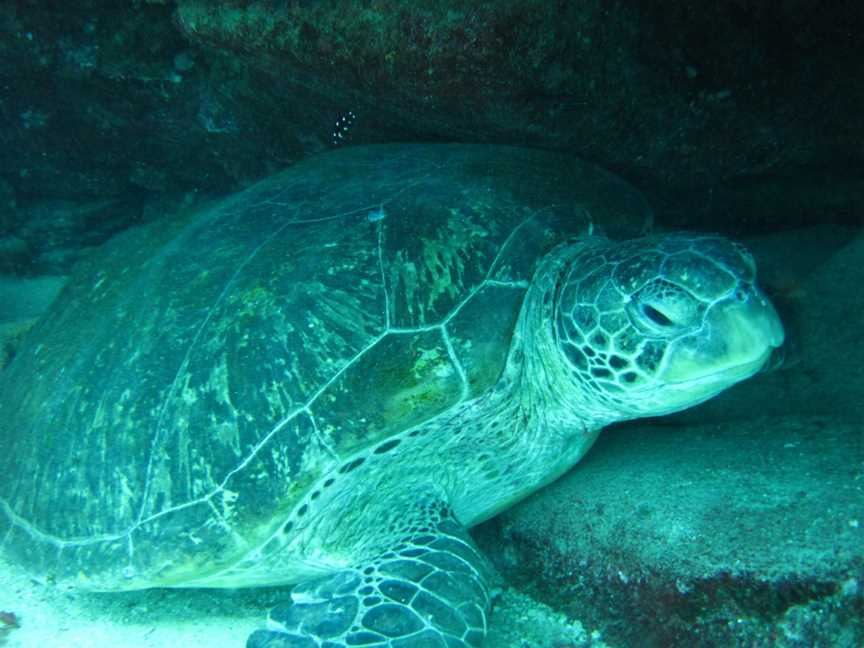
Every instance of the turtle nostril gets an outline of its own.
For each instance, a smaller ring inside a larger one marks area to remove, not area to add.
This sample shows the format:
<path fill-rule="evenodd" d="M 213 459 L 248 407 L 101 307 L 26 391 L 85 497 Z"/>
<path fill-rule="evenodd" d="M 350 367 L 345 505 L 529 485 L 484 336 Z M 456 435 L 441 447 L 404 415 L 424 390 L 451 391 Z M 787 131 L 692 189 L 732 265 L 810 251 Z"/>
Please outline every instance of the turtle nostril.
<path fill-rule="evenodd" d="M 643 314 L 656 324 L 663 326 L 669 326 L 673 324 L 672 320 L 660 311 L 652 306 L 645 303 L 642 307 Z"/>

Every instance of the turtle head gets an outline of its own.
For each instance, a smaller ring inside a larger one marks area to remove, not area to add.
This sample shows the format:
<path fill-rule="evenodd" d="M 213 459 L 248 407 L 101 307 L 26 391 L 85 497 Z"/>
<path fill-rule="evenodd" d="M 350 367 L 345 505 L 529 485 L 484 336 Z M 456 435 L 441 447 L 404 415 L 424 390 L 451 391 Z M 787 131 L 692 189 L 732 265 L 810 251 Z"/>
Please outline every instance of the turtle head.
<path fill-rule="evenodd" d="M 753 257 L 742 245 L 714 235 L 672 234 L 617 243 L 602 239 L 591 239 L 583 246 L 571 248 L 573 255 L 558 277 L 553 303 L 554 336 L 570 386 L 579 391 L 574 404 L 606 420 L 620 420 L 671 413 L 698 404 L 759 371 L 784 339 L 784 329 L 774 308 L 755 283 L 756 270 Z"/>

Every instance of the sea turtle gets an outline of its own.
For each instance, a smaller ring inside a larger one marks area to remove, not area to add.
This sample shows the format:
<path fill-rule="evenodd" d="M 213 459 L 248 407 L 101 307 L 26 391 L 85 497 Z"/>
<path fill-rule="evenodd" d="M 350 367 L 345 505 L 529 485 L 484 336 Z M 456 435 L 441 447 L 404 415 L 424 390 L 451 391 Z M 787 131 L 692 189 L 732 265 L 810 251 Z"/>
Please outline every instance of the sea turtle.
<path fill-rule="evenodd" d="M 247 643 L 250 648 L 366 646 L 401 648 L 480 646 L 487 630 L 489 572 L 466 530 L 563 474 L 584 455 L 603 426 L 615 421 L 674 412 L 703 401 L 758 371 L 784 336 L 778 315 L 754 283 L 755 263 L 743 246 L 716 236 L 680 233 L 619 240 L 640 233 L 651 214 L 634 189 L 599 169 L 562 154 L 500 146 L 425 144 L 351 147 L 310 158 L 227 199 L 179 217 L 123 233 L 83 264 L 0 378 L 0 542 L 7 553 L 47 579 L 96 590 L 296 584 Z"/>

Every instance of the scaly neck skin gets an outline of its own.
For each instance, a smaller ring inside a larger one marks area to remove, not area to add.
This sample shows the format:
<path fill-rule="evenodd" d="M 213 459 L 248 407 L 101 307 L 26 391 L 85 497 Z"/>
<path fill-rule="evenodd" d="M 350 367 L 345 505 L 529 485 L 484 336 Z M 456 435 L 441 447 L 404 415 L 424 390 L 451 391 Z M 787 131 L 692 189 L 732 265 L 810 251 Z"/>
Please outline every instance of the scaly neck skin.
<path fill-rule="evenodd" d="M 587 246 L 597 245 L 606 239 L 597 238 L 584 240 L 554 250 L 541 262 L 523 304 L 503 379 L 509 380 L 520 397 L 534 400 L 542 404 L 541 408 L 548 423 L 562 429 L 573 427 L 596 429 L 625 418 L 621 412 L 612 409 L 585 385 L 582 380 L 567 364 L 556 340 L 555 329 L 558 284 L 576 255 Z"/>
<path fill-rule="evenodd" d="M 569 371 L 555 340 L 554 315 L 558 278 L 578 248 L 558 248 L 544 259 L 524 299 L 503 374 L 494 386 L 481 395 L 462 402 L 405 435 L 399 449 L 382 455 L 368 455 L 364 464 L 350 473 L 338 488 L 316 501 L 315 506 L 344 512 L 340 516 L 311 514 L 292 549 L 311 565 L 316 561 L 350 560 L 362 555 L 375 555 L 393 541 L 391 530 L 419 493 L 437 492 L 450 503 L 458 520 L 466 526 L 474 526 L 518 502 L 570 469 L 590 448 L 602 427 L 618 417 L 600 407 Z"/>
<path fill-rule="evenodd" d="M 459 457 L 460 476 L 457 488 L 453 488 L 457 516 L 466 524 L 472 525 L 489 518 L 557 478 L 578 462 L 591 446 L 602 428 L 620 417 L 597 403 L 567 368 L 555 341 L 554 328 L 555 292 L 558 278 L 575 252 L 572 248 L 562 248 L 547 256 L 539 269 L 526 296 L 514 334 L 506 367 L 498 384 L 486 394 L 468 404 L 462 413 L 469 433 L 451 448 Z M 478 466 L 471 458 L 484 454 L 490 455 L 489 461 Z"/>
<path fill-rule="evenodd" d="M 458 520 L 469 527 L 490 518 L 563 474 L 585 454 L 604 425 L 618 417 L 601 409 L 567 369 L 554 337 L 554 307 L 557 279 L 576 249 L 564 248 L 553 252 L 543 261 L 523 302 L 504 372 L 496 384 L 485 393 L 462 402 L 423 425 L 429 429 L 418 436 L 406 436 L 397 452 L 368 457 L 363 466 L 353 471 L 337 492 L 341 503 L 331 506 L 357 515 L 318 516 L 318 525 L 309 531 L 309 538 L 328 538 L 341 552 L 359 539 L 363 546 L 352 549 L 352 556 L 367 551 L 378 551 L 388 540 L 386 519 L 400 514 L 399 499 L 411 500 L 418 491 L 438 490 L 450 503 Z M 378 502 L 386 503 L 383 508 L 369 504 Z M 327 505 L 324 496 L 319 505 Z"/>

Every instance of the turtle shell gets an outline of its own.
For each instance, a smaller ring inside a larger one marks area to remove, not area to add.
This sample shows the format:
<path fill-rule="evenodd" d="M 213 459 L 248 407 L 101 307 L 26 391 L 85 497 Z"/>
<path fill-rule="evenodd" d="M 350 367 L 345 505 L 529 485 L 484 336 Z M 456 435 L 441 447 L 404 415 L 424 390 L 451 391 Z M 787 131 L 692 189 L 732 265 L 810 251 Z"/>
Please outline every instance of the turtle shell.
<path fill-rule="evenodd" d="M 647 222 L 648 210 L 637 193 L 615 177 L 573 158 L 549 152 L 497 146 L 424 144 L 352 147 L 317 156 L 210 206 L 119 235 L 79 267 L 54 305 L 30 333 L 16 358 L 0 375 L 0 543 L 13 556 L 41 574 L 102 589 L 174 584 L 230 564 L 265 539 L 309 488 L 358 452 L 435 416 L 461 399 L 486 391 L 502 372 L 518 311 L 538 260 L 554 246 L 599 224 L 608 235 L 632 235 Z"/>

